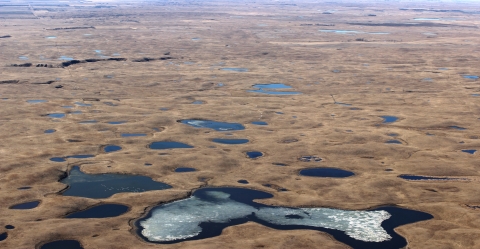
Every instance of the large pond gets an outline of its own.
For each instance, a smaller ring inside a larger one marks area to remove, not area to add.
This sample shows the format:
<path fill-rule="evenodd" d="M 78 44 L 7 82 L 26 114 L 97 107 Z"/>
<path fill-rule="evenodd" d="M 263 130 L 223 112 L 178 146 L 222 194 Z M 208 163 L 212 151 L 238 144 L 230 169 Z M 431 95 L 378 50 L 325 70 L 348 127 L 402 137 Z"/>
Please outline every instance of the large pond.
<path fill-rule="evenodd" d="M 60 182 L 68 185 L 68 188 L 61 194 L 65 196 L 74 196 L 92 198 L 107 198 L 117 193 L 128 192 L 142 192 L 154 190 L 161 190 L 171 188 L 170 185 L 160 182 L 153 181 L 151 178 L 144 176 L 117 174 L 86 174 L 82 172 L 78 166 L 74 166 L 66 178 L 60 180 Z"/>
<path fill-rule="evenodd" d="M 209 238 L 219 236 L 224 228 L 249 222 L 255 222 L 268 227 L 281 230 L 306 229 L 322 231 L 330 234 L 337 240 L 357 249 L 370 249 L 401 248 L 407 246 L 407 241 L 395 232 L 394 228 L 406 224 L 433 218 L 430 214 L 396 207 L 383 207 L 372 210 L 358 211 L 351 211 L 328 208 L 300 208 L 265 205 L 254 201 L 254 199 L 273 198 L 271 194 L 255 190 L 231 187 L 222 188 L 205 188 L 194 191 L 191 197 L 181 200 L 159 205 L 150 210 L 146 217 L 139 219 L 136 223 L 138 235 L 148 242 L 161 243 L 175 243 L 183 241 Z"/>

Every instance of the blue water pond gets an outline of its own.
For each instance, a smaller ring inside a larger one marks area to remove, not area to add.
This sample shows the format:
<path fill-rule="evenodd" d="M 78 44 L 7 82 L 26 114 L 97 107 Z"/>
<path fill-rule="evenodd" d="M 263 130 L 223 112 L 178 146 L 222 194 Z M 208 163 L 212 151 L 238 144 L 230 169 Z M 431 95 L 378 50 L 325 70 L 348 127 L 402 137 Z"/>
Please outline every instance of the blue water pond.
<path fill-rule="evenodd" d="M 272 91 L 269 89 L 290 89 L 293 87 L 280 83 L 274 83 L 270 84 L 256 84 L 252 87 L 257 89 L 255 90 L 249 90 L 246 92 L 252 92 L 265 94 L 276 95 L 292 95 L 301 94 L 300 92 L 282 91 Z"/>
<path fill-rule="evenodd" d="M 179 120 L 178 122 L 192 126 L 196 128 L 208 128 L 213 129 L 217 131 L 229 131 L 240 130 L 244 130 L 245 128 L 242 124 L 236 123 L 219 122 L 215 121 L 207 120 L 187 119 L 185 120 Z"/>
<path fill-rule="evenodd" d="M 228 139 L 216 138 L 211 140 L 214 141 L 212 142 L 223 144 L 244 144 L 249 142 L 249 140 L 247 139 Z"/>
<path fill-rule="evenodd" d="M 82 172 L 78 166 L 73 166 L 67 177 L 59 181 L 69 186 L 62 194 L 65 196 L 74 196 L 90 198 L 107 198 L 117 193 L 130 192 L 142 192 L 154 190 L 161 190 L 171 188 L 170 185 L 160 182 L 153 181 L 151 178 L 145 176 L 116 174 L 86 174 Z"/>
<path fill-rule="evenodd" d="M 268 123 L 263 121 L 253 121 L 252 124 L 256 125 L 260 125 L 264 126 L 268 125 Z"/>
<path fill-rule="evenodd" d="M 104 151 L 107 153 L 118 151 L 122 149 L 122 147 L 115 145 L 108 145 L 104 147 Z"/>
<path fill-rule="evenodd" d="M 248 158 L 255 159 L 263 156 L 263 153 L 258 151 L 250 151 L 246 152 L 246 154 Z"/>
<path fill-rule="evenodd" d="M 178 167 L 180 168 L 176 168 L 175 171 L 175 172 L 180 173 L 189 172 L 193 172 L 197 170 L 195 168 L 183 167 Z"/>
<path fill-rule="evenodd" d="M 335 168 L 329 168 L 323 167 L 321 168 L 313 168 L 300 170 L 299 174 L 303 176 L 319 177 L 323 177 L 342 178 L 349 177 L 354 175 L 354 173 L 349 171 L 344 170 Z"/>
<path fill-rule="evenodd" d="M 221 70 L 226 71 L 242 72 L 248 72 L 248 69 L 246 68 L 221 68 Z"/>
<path fill-rule="evenodd" d="M 193 146 L 183 143 L 172 141 L 157 141 L 159 142 L 154 142 L 149 145 L 149 148 L 152 149 L 160 150 L 167 149 L 186 148 L 194 148 Z"/>
<path fill-rule="evenodd" d="M 19 204 L 17 204 L 15 205 L 10 207 L 10 209 L 32 209 L 37 207 L 40 203 L 40 201 L 30 201 L 32 202 L 27 202 Z"/>

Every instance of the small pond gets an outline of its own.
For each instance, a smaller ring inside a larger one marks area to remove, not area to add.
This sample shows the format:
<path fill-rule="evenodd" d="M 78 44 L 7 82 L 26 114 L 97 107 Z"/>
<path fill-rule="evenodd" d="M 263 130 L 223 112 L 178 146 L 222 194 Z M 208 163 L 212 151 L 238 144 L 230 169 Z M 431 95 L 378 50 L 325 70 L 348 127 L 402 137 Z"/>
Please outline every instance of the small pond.
<path fill-rule="evenodd" d="M 185 120 L 179 120 L 178 122 L 197 128 L 208 128 L 213 129 L 217 131 L 229 131 L 240 130 L 244 130 L 245 128 L 242 124 L 236 123 L 220 122 L 208 120 L 187 119 Z"/>
<path fill-rule="evenodd" d="M 248 69 L 246 68 L 221 68 L 221 70 L 226 71 L 241 72 L 248 72 Z"/>
<path fill-rule="evenodd" d="M 319 177 L 323 177 L 342 178 L 349 177 L 354 175 L 354 173 L 349 171 L 344 170 L 335 168 L 328 168 L 324 167 L 322 168 L 313 168 L 300 170 L 299 174 L 303 176 Z"/>
<path fill-rule="evenodd" d="M 239 144 L 244 144 L 249 142 L 249 140 L 247 139 L 227 139 L 219 138 L 215 138 L 211 140 L 214 141 L 212 142 L 223 144 L 228 144 L 232 145 Z"/>
<path fill-rule="evenodd" d="M 270 84 L 256 84 L 251 87 L 256 88 L 256 90 L 249 90 L 246 92 L 250 92 L 259 93 L 273 95 L 292 95 L 301 94 L 300 92 L 284 91 L 273 91 L 271 90 L 280 89 L 290 89 L 293 87 L 280 83 L 274 83 Z"/>
<path fill-rule="evenodd" d="M 160 150 L 167 149 L 187 148 L 194 148 L 193 146 L 183 143 L 172 141 L 157 141 L 159 142 L 154 142 L 149 145 L 149 148 L 152 149 Z"/>
<path fill-rule="evenodd" d="M 180 173 L 189 172 L 193 172 L 197 170 L 195 168 L 183 167 L 178 167 L 180 168 L 176 168 L 175 171 L 175 172 Z"/>
<path fill-rule="evenodd" d="M 122 149 L 122 147 L 121 146 L 113 145 L 108 145 L 104 147 L 104 152 L 108 153 L 118 151 Z"/>
<path fill-rule="evenodd" d="M 269 124 L 268 123 L 263 121 L 253 121 L 252 124 L 257 125 L 265 126 Z"/>
<path fill-rule="evenodd" d="M 263 153 L 258 151 L 250 151 L 246 152 L 247 157 L 251 159 L 255 159 L 263 156 Z"/>
<path fill-rule="evenodd" d="M 32 202 L 27 202 L 19 204 L 17 204 L 15 205 L 10 207 L 10 209 L 32 209 L 37 207 L 40 203 L 40 201 L 30 201 Z"/>
<path fill-rule="evenodd" d="M 469 180 L 465 178 L 460 178 L 442 177 L 425 176 L 409 175 L 404 174 L 397 177 L 399 177 L 406 180 L 412 180 L 416 181 L 421 180 Z"/>
<path fill-rule="evenodd" d="M 27 103 L 33 104 L 42 103 L 49 102 L 46 100 L 34 99 L 36 100 L 27 100 Z"/>
<path fill-rule="evenodd" d="M 398 117 L 394 116 L 382 116 L 380 117 L 384 119 L 383 123 L 385 124 L 392 123 L 398 120 Z"/>

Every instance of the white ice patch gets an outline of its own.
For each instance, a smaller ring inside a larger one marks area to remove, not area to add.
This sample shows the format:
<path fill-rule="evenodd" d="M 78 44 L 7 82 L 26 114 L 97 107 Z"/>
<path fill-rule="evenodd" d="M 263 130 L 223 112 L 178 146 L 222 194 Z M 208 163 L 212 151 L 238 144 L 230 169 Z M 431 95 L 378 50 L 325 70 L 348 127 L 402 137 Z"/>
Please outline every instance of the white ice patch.
<path fill-rule="evenodd" d="M 387 211 L 349 211 L 326 208 L 301 208 L 267 207 L 258 208 L 229 199 L 229 194 L 219 191 L 210 191 L 206 194 L 215 201 L 206 201 L 194 196 L 187 199 L 174 202 L 157 207 L 152 211 L 150 218 L 140 222 L 143 229 L 141 233 L 151 241 L 169 241 L 189 238 L 198 235 L 202 230 L 199 225 L 203 222 L 228 223 L 232 219 L 242 218 L 254 213 L 260 219 L 276 225 L 298 225 L 339 230 L 344 232 L 349 236 L 357 240 L 369 242 L 380 242 L 390 240 L 391 236 L 380 226 L 383 221 L 391 217 Z"/>

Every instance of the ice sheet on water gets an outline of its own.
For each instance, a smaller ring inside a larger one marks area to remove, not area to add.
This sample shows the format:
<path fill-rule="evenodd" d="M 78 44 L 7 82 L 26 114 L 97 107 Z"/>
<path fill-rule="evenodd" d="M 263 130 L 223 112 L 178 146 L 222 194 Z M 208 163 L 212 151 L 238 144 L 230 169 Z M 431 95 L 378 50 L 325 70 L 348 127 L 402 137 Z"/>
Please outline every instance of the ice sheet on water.
<path fill-rule="evenodd" d="M 295 225 L 333 229 L 343 231 L 352 238 L 368 242 L 379 242 L 390 240 L 391 236 L 382 228 L 381 223 L 392 216 L 387 211 L 349 211 L 327 208 L 299 208 L 277 207 L 262 205 L 258 207 L 240 202 L 230 198 L 230 194 L 220 191 L 213 190 L 206 192 L 209 198 L 200 198 L 195 196 L 159 206 L 153 209 L 149 218 L 141 221 L 140 226 L 144 229 L 140 232 L 149 240 L 157 242 L 179 240 L 194 237 L 202 232 L 201 223 L 227 223 L 234 219 L 243 218 L 252 215 L 261 220 L 276 225 Z"/>

